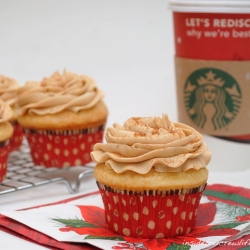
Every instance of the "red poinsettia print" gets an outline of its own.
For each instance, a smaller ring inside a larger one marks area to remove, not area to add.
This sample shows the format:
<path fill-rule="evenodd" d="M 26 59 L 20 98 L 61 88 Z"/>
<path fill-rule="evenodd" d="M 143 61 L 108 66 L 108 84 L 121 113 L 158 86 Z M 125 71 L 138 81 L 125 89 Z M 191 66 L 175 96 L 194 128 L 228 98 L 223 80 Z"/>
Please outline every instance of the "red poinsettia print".
<path fill-rule="evenodd" d="M 213 222 L 213 221 L 215 217 L 216 211 L 216 203 L 214 202 L 210 202 L 208 203 L 204 203 L 199 205 L 197 214 L 196 225 L 203 226 L 203 225 L 207 225 Z"/>
<path fill-rule="evenodd" d="M 170 247 L 178 247 L 182 246 L 182 249 L 189 249 L 192 244 L 198 245 L 199 244 L 207 244 L 202 240 L 202 237 L 223 236 L 231 236 L 236 234 L 240 231 L 233 228 L 242 223 L 243 222 L 238 222 L 230 223 L 226 225 L 202 225 L 205 223 L 201 223 L 201 218 L 198 217 L 198 223 L 191 232 L 185 235 L 171 238 L 155 239 L 145 239 L 128 237 L 124 236 L 120 236 L 107 229 L 105 219 L 105 213 L 104 209 L 94 206 L 76 206 L 80 209 L 82 217 L 81 219 L 54 219 L 54 220 L 64 224 L 65 227 L 58 229 L 62 232 L 66 232 L 73 231 L 80 235 L 85 235 L 85 239 L 111 239 L 119 240 L 113 248 L 114 249 L 129 249 L 133 250 L 146 249 L 153 249 L 164 250 Z M 201 211 L 200 216 L 206 216 L 206 222 L 211 222 L 214 218 L 214 214 L 216 211 L 212 204 L 200 204 L 199 210 Z M 212 209 L 215 212 L 208 211 L 208 208 Z"/>
<path fill-rule="evenodd" d="M 173 243 L 178 245 L 183 244 L 184 238 L 186 242 L 192 242 L 198 244 L 203 242 L 195 238 L 191 237 L 187 239 L 183 236 L 173 238 L 163 239 L 137 239 L 130 237 L 120 236 L 107 229 L 106 228 L 105 218 L 105 214 L 104 210 L 98 207 L 94 206 L 78 206 L 81 212 L 82 216 L 85 220 L 79 220 L 73 219 L 74 220 L 62 219 L 53 219 L 57 221 L 65 224 L 65 227 L 58 229 L 62 232 L 66 232 L 73 231 L 80 235 L 86 235 L 86 238 L 93 238 L 93 237 L 101 239 L 106 238 L 111 238 L 115 237 L 121 241 L 125 241 L 127 243 L 119 243 L 119 245 L 112 248 L 114 249 L 134 249 L 132 250 L 139 249 L 157 249 L 161 250 L 166 249 Z"/>
<path fill-rule="evenodd" d="M 98 207 L 94 206 L 78 206 L 81 212 L 82 216 L 84 220 L 80 219 L 72 219 L 74 220 L 66 219 L 53 219 L 55 220 L 64 224 L 65 224 L 65 228 L 60 228 L 59 230 L 63 232 L 75 231 L 77 234 L 82 235 L 87 235 L 103 237 L 117 237 L 117 235 L 106 228 L 105 218 L 105 214 L 104 210 Z"/>
<path fill-rule="evenodd" d="M 228 229 L 224 224 L 220 227 L 214 226 L 195 226 L 191 232 L 185 235 L 171 238 L 157 239 L 138 239 L 126 237 L 123 238 L 128 242 L 126 243 L 134 244 L 136 247 L 136 244 L 140 245 L 142 242 L 145 247 L 145 249 L 155 249 L 164 250 L 169 248 L 167 247 L 176 246 L 176 249 L 177 248 L 181 246 L 182 248 L 180 249 L 189 249 L 190 244 L 191 245 L 196 245 L 205 244 L 207 243 L 201 240 L 202 237 L 223 236 L 231 236 L 236 234 L 240 231 L 229 227 L 235 226 L 238 224 L 232 224 L 234 225 L 229 225 Z M 130 248 L 132 249 L 136 249 L 136 248 Z M 115 248 L 113 249 L 117 249 L 119 248 Z"/>
<path fill-rule="evenodd" d="M 250 214 L 246 214 L 248 215 L 238 216 L 236 218 L 237 220 L 243 222 L 245 222 L 250 221 Z"/>
<path fill-rule="evenodd" d="M 126 240 L 127 244 L 134 244 L 136 248 L 137 247 L 142 245 L 146 248 L 144 249 L 152 249 L 163 250 L 167 249 L 172 246 L 176 246 L 176 248 L 178 248 L 177 246 L 182 246 L 182 249 L 185 249 L 185 245 L 188 250 L 191 244 L 197 244 L 195 245 L 202 244 L 207 244 L 196 238 L 191 237 L 187 238 L 186 236 L 178 236 L 176 237 L 171 238 L 153 239 L 145 239 L 124 237 L 124 240 Z M 115 247 L 113 247 L 113 249 L 118 249 Z M 143 248 L 139 248 L 137 249 L 141 249 Z M 130 248 L 133 249 L 135 248 Z"/>

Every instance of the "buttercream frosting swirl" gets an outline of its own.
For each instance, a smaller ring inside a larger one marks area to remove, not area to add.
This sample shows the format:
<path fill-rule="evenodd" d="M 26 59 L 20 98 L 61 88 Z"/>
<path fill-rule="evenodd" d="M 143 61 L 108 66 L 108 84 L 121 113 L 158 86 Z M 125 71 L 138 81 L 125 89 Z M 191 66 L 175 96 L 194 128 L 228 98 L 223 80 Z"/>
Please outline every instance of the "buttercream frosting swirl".
<path fill-rule="evenodd" d="M 91 108 L 95 105 L 104 97 L 104 93 L 97 87 L 95 81 L 91 77 L 84 75 L 79 75 L 71 72 L 65 71 L 61 74 L 58 70 L 49 77 L 45 77 L 41 82 L 27 82 L 23 87 L 19 88 L 17 106 L 19 115 L 22 115 L 26 113 L 31 114 L 36 114 L 41 115 L 58 113 L 64 110 L 70 110 L 74 112 L 78 112 L 78 111 Z"/>
<path fill-rule="evenodd" d="M 12 78 L 7 77 L 3 75 L 0 75 L 0 98 L 9 105 L 11 106 L 15 104 L 17 98 L 17 94 L 18 84 L 16 80 Z"/>
<path fill-rule="evenodd" d="M 130 170 L 142 174 L 146 174 L 152 169 L 158 172 L 171 172 L 186 171 L 192 168 L 196 169 L 205 168 L 211 159 L 211 153 L 204 142 L 201 134 L 192 128 L 182 123 L 172 123 L 166 114 L 161 117 L 134 117 L 127 120 L 123 126 L 116 123 L 111 127 L 107 128 L 105 135 L 106 143 L 96 143 L 91 154 L 92 160 L 97 163 L 104 163 L 107 167 L 112 168 L 115 172 L 120 173 Z"/>
<path fill-rule="evenodd" d="M 13 111 L 12 110 L 11 108 L 7 103 L 0 99 L 0 123 L 4 123 L 9 121 L 12 116 Z"/>

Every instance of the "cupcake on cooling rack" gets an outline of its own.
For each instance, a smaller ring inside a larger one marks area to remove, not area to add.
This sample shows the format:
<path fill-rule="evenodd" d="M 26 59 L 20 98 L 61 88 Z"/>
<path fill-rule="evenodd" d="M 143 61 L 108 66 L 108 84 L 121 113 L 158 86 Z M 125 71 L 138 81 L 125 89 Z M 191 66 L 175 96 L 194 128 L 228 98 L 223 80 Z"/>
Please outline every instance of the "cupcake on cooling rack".
<path fill-rule="evenodd" d="M 0 99 L 0 182 L 2 182 L 5 178 L 7 170 L 7 166 L 8 156 L 10 152 L 10 140 L 13 134 L 13 126 L 8 122 L 12 116 L 12 110 L 9 105 Z"/>
<path fill-rule="evenodd" d="M 97 163 L 94 170 L 94 174 L 104 203 L 107 227 L 116 234 L 140 238 L 161 238 L 172 237 L 189 233 L 195 225 L 198 205 L 207 181 L 208 175 L 207 165 L 211 158 L 211 153 L 203 141 L 201 134 L 189 126 L 179 123 L 171 123 L 166 114 L 161 117 L 138 117 L 129 119 L 122 125 L 115 124 L 111 127 L 107 128 L 105 136 L 107 143 L 97 143 L 91 154 L 93 161 Z"/>
<path fill-rule="evenodd" d="M 15 79 L 0 75 L 0 99 L 7 103 L 11 108 L 12 110 L 12 115 L 9 121 L 12 125 L 14 129 L 14 132 L 10 142 L 10 147 L 11 151 L 19 149 L 22 144 L 23 138 L 23 134 L 22 130 L 17 121 L 17 114 L 15 106 L 16 101 L 17 97 L 17 91 L 19 87 L 18 83 Z"/>
<path fill-rule="evenodd" d="M 80 75 L 67 71 L 62 72 L 64 73 L 56 72 L 49 77 L 45 77 L 41 82 L 27 82 L 23 87 L 19 88 L 17 104 L 18 118 L 18 122 L 22 127 L 29 144 L 33 160 L 36 165 L 42 165 L 48 167 L 65 167 L 82 165 L 91 162 L 90 153 L 95 143 L 102 142 L 104 129 L 108 113 L 107 108 L 103 100 L 104 94 L 96 85 L 95 81 L 91 77 L 84 75 Z"/>

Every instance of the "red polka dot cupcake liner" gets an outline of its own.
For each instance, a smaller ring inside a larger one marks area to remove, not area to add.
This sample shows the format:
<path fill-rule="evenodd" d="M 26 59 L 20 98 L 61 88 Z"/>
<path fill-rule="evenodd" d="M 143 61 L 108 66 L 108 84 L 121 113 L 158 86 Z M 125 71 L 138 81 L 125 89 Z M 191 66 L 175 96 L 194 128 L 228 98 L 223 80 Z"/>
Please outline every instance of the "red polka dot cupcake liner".
<path fill-rule="evenodd" d="M 5 179 L 7 171 L 7 166 L 8 156 L 10 152 L 10 140 L 8 140 L 0 142 L 0 182 L 1 182 Z"/>
<path fill-rule="evenodd" d="M 79 130 L 52 131 L 50 130 L 37 130 L 25 129 L 23 130 L 29 144 L 31 156 L 35 165 L 38 165 L 48 167 L 54 167 L 61 168 L 75 166 L 82 166 L 92 161 L 90 154 L 95 144 L 103 141 L 104 126 L 98 126 L 100 127 L 90 128 Z"/>
<path fill-rule="evenodd" d="M 17 150 L 21 147 L 23 140 L 24 134 L 21 127 L 18 123 L 13 123 L 12 125 L 14 129 L 14 131 L 10 141 L 10 150 L 12 151 Z"/>
<path fill-rule="evenodd" d="M 120 235 L 137 238 L 144 238 L 148 239 L 157 238 L 164 238 L 173 237 L 190 233 L 196 222 L 197 212 L 201 197 L 206 185 L 195 188 L 189 189 L 175 190 L 163 192 L 164 191 L 150 191 L 138 192 L 115 190 L 110 187 L 101 184 L 97 182 L 102 198 L 104 204 L 106 224 L 108 229 Z"/>

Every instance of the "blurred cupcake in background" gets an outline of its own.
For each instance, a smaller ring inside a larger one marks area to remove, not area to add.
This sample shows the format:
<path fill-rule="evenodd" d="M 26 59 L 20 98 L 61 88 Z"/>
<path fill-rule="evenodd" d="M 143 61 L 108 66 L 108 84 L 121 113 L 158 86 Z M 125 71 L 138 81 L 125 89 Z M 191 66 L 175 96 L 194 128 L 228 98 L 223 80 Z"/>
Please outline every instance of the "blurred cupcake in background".
<path fill-rule="evenodd" d="M 22 130 L 17 121 L 17 114 L 15 106 L 16 101 L 17 97 L 17 91 L 19 87 L 18 83 L 15 79 L 1 75 L 0 76 L 0 99 L 2 100 L 10 106 L 12 110 L 12 115 L 9 121 L 13 126 L 14 130 L 14 132 L 10 142 L 10 145 L 11 151 L 19 149 L 22 144 L 23 138 L 23 134 Z"/>
<path fill-rule="evenodd" d="M 14 130 L 12 125 L 8 122 L 11 118 L 13 113 L 11 107 L 6 103 L 0 99 L 0 182 L 2 182 L 5 178 L 7 170 L 7 166 L 8 156 L 10 152 L 10 141 Z"/>
<path fill-rule="evenodd" d="M 87 163 L 91 162 L 90 152 L 91 152 L 94 144 L 103 140 L 103 134 L 108 114 L 108 110 L 103 100 L 104 94 L 96 85 L 95 81 L 91 77 L 84 75 L 79 75 L 71 72 L 65 71 L 61 73 L 57 71 L 50 76 L 43 78 L 41 82 L 27 82 L 23 87 L 19 88 L 17 102 L 18 122 L 22 127 L 29 144 L 33 161 L 36 165 L 40 165 L 48 167 L 58 167 L 58 168 L 83 165 Z"/>

